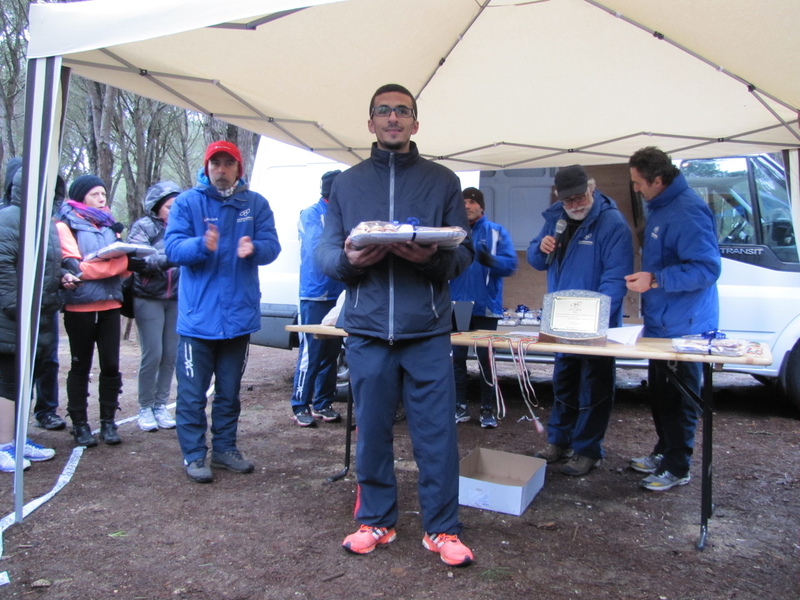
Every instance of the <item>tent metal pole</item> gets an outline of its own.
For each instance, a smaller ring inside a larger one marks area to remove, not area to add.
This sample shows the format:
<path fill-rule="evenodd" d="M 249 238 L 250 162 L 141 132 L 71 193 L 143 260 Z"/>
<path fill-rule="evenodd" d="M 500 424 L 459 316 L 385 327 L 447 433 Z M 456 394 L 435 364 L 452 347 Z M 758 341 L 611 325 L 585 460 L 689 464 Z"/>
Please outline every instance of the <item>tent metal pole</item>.
<path fill-rule="evenodd" d="M 61 61 L 60 56 L 28 60 L 25 124 L 25 144 L 22 169 L 23 177 L 22 188 L 23 200 L 21 208 L 17 307 L 17 381 L 16 464 L 14 481 L 15 521 L 20 523 L 23 519 L 24 493 L 23 461 L 33 384 L 33 368 L 38 338 L 42 287 L 52 200 L 47 184 L 49 167 L 52 157 L 55 116 L 59 111 L 56 105 L 60 85 Z"/>

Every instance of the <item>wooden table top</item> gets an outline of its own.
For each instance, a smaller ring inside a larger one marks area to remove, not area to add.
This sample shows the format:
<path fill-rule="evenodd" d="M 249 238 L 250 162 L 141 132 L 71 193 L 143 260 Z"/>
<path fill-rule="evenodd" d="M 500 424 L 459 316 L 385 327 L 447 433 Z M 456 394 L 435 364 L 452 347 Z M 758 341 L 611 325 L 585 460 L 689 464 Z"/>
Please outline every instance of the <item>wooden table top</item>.
<path fill-rule="evenodd" d="M 528 337 L 509 332 L 487 331 L 478 330 L 467 332 L 454 332 L 451 336 L 453 345 L 486 346 L 490 344 L 495 348 L 546 354 L 553 353 L 564 353 L 599 356 L 610 356 L 621 358 L 667 360 L 723 364 L 771 365 L 773 360 L 769 346 L 765 344 L 751 343 L 747 353 L 741 356 L 731 356 L 685 353 L 678 353 L 673 350 L 671 340 L 664 338 L 638 338 L 635 345 L 608 342 L 603 345 L 591 345 L 539 342 L 532 336 Z M 285 330 L 307 333 L 317 336 L 332 336 L 346 337 L 347 333 L 343 329 L 322 325 L 288 325 Z"/>

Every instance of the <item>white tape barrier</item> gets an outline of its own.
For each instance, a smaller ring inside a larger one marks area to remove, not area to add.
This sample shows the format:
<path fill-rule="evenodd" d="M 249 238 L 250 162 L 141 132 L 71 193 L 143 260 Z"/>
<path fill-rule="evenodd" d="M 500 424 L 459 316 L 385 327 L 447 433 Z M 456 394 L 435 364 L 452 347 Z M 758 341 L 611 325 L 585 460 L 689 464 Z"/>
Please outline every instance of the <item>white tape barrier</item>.
<path fill-rule="evenodd" d="M 23 507 L 23 519 L 57 494 L 70 481 L 76 470 L 81 457 L 86 448 L 82 446 L 74 448 L 68 461 L 58 479 L 54 487 L 46 494 L 30 502 Z M 15 511 L 0 520 L 0 559 L 2 559 L 4 551 L 3 533 L 15 522 Z M 7 572 L 0 572 L 0 587 L 10 583 L 10 578 Z M 136 415 L 117 422 L 117 426 L 139 419 Z M 167 406 L 168 409 L 174 408 L 175 402 Z M 93 432 L 95 435 L 99 429 Z"/>
<path fill-rule="evenodd" d="M 74 448 L 70 457 L 55 485 L 48 493 L 30 502 L 23 507 L 23 518 L 27 516 L 59 492 L 71 479 L 77 467 L 81 456 L 86 449 L 82 446 Z M 2 558 L 4 549 L 2 536 L 6 529 L 15 523 L 16 513 L 14 511 L 0 520 L 0 558 Z M 4 585 L 10 583 L 10 579 L 7 572 L 2 572 L 0 575 L 0 585 Z"/>

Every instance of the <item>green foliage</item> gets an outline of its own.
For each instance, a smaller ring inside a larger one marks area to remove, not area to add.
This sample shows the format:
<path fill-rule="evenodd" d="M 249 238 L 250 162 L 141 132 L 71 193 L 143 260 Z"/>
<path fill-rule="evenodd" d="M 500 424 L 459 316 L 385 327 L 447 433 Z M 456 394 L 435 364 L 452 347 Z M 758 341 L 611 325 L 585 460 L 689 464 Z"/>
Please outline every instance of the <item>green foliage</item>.
<path fill-rule="evenodd" d="M 509 567 L 490 567 L 481 572 L 479 575 L 480 578 L 487 581 L 496 581 L 508 579 L 511 575 Z"/>
<path fill-rule="evenodd" d="M 28 8 L 29 4 L 28 0 L 3 0 L 0 10 L 0 165 L 4 171 L 7 160 L 21 153 L 24 124 L 24 96 L 26 72 L 25 63 L 25 56 L 27 48 Z"/>

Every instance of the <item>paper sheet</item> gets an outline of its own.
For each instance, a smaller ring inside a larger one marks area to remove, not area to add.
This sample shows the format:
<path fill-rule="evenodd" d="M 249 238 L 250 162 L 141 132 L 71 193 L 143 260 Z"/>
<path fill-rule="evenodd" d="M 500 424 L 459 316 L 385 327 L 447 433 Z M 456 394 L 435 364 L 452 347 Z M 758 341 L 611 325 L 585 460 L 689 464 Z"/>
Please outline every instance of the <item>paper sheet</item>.
<path fill-rule="evenodd" d="M 635 345 L 637 340 L 640 335 L 644 325 L 630 325 L 616 328 L 609 328 L 607 332 L 607 340 L 626 345 Z"/>

